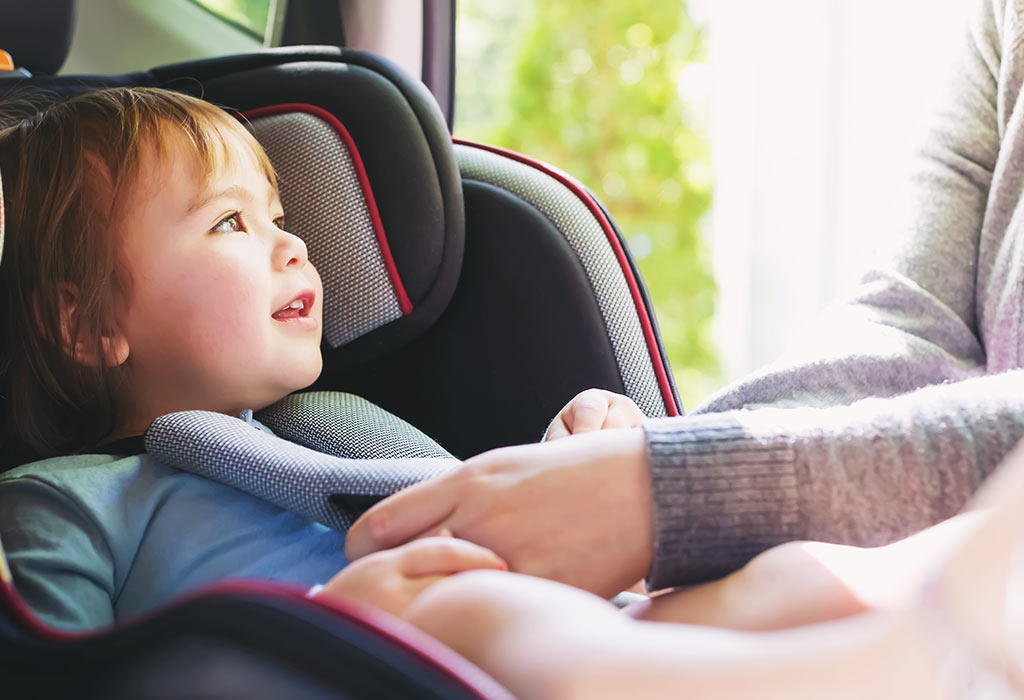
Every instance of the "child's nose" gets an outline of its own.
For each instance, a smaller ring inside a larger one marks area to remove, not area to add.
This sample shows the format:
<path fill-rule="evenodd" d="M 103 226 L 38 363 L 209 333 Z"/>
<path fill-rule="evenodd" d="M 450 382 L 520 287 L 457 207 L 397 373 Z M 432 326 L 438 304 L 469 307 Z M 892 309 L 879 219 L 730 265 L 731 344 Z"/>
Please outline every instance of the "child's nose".
<path fill-rule="evenodd" d="M 307 248 L 303 240 L 297 236 L 283 230 L 279 232 L 272 256 L 272 261 L 275 268 L 284 270 L 289 267 L 303 267 L 308 261 L 308 253 Z"/>

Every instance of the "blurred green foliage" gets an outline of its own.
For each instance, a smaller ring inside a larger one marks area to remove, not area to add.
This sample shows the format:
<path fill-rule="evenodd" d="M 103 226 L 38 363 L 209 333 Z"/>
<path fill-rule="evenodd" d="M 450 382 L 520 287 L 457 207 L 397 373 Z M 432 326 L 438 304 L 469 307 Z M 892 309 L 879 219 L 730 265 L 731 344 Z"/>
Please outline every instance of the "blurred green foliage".
<path fill-rule="evenodd" d="M 604 202 L 628 240 L 650 292 L 670 361 L 686 407 L 691 407 L 719 383 L 711 327 L 716 289 L 710 270 L 710 257 L 700 232 L 711 202 L 712 186 L 707 121 L 705 46 L 703 31 L 693 23 L 682 0 L 621 0 L 597 3 L 592 0 L 545 0 L 511 3 L 500 0 L 458 0 L 456 135 L 506 147 L 554 164 L 579 179 Z"/>
<path fill-rule="evenodd" d="M 196 3 L 235 25 L 240 27 L 261 40 L 264 38 L 271 0 L 194 0 Z"/>

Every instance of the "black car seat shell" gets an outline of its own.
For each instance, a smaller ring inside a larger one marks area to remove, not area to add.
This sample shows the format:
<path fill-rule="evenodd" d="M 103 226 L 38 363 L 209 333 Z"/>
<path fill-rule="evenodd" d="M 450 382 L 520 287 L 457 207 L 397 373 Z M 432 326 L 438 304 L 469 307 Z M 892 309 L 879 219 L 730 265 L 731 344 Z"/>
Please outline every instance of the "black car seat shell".
<path fill-rule="evenodd" d="M 513 700 L 510 694 L 481 670 L 430 637 L 392 617 L 368 607 L 337 600 L 311 600 L 297 587 L 254 581 L 232 581 L 215 584 L 117 629 L 88 633 L 68 633 L 42 625 L 20 599 L 7 571 L 0 565 L 0 691 L 10 700 L 81 698 L 101 700 L 250 700 L 292 698 L 307 700 L 333 699 L 426 698 L 433 700 Z"/>
<path fill-rule="evenodd" d="M 0 78 L 0 96 L 40 92 L 63 97 L 99 87 L 151 85 L 186 91 L 253 117 L 254 130 L 260 135 L 260 121 L 289 108 L 302 115 L 319 109 L 334 116 L 355 144 L 396 272 L 412 310 L 340 345 L 325 332 L 324 372 L 312 389 L 355 392 L 415 425 L 462 459 L 494 447 L 538 440 L 554 413 L 578 391 L 594 386 L 629 394 L 650 417 L 679 414 L 681 408 L 643 285 L 621 235 L 593 197 L 571 177 L 523 157 L 476 145 L 453 143 L 437 105 L 421 83 L 411 80 L 386 59 L 333 47 L 298 47 L 175 65 L 123 76 Z M 333 276 L 336 293 L 350 281 L 320 260 L 332 247 L 311 245 L 310 257 L 324 276 Z M 289 203 L 289 176 L 283 172 L 282 193 L 290 228 L 303 235 L 293 222 L 309 215 L 309 209 Z M 333 211 L 341 212 L 348 200 L 335 197 Z"/>
<path fill-rule="evenodd" d="M 17 57 L 16 65 L 22 75 L 37 74 L 55 75 L 64 63 L 70 49 L 75 24 L 76 10 L 76 0 L 35 0 L 28 2 L 13 0 L 1 0 L 0 6 L 0 48 Z"/>
<path fill-rule="evenodd" d="M 502 445 L 536 441 L 557 409 L 579 391 L 595 385 L 631 395 L 649 416 L 676 415 L 682 411 L 643 284 L 619 231 L 598 202 L 570 176 L 520 155 L 476 144 L 453 143 L 439 109 L 426 89 L 383 58 L 332 47 L 294 47 L 162 67 L 120 76 L 52 76 L 60 62 L 38 63 L 0 78 L 0 97 L 44 93 L 53 99 L 107 86 L 156 86 L 188 92 L 228 108 L 252 125 L 278 171 L 289 228 L 304 238 L 325 282 L 326 303 L 334 306 L 325 321 L 324 372 L 312 389 L 356 393 L 414 424 L 460 458 Z M 508 698 L 508 694 L 467 661 L 395 620 L 354 605 L 313 601 L 290 587 L 254 582 L 227 582 L 203 589 L 144 618 L 91 634 L 70 635 L 39 624 L 18 596 L 0 551 L 0 684 L 8 697 L 397 697 Z M 6 43 L 16 60 L 20 47 Z M 0 3 L 5 21 L 10 3 Z"/>

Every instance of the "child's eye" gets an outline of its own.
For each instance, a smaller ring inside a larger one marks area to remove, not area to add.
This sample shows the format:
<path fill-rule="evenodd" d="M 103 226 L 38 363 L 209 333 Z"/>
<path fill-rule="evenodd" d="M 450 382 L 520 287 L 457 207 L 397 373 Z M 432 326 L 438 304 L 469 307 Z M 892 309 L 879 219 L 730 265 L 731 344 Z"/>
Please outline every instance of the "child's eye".
<path fill-rule="evenodd" d="M 240 214 L 236 212 L 225 217 L 211 228 L 211 232 L 242 232 L 246 231 L 245 227 Z"/>
<path fill-rule="evenodd" d="M 285 218 L 282 214 L 282 216 L 276 217 L 273 221 L 274 225 L 281 230 L 285 230 Z"/>

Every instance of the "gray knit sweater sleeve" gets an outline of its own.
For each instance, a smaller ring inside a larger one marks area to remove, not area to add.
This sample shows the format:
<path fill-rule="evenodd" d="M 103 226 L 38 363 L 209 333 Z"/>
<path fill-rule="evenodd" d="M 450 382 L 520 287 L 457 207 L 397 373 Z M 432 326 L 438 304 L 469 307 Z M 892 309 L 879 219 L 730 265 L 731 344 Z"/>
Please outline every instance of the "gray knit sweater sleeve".
<path fill-rule="evenodd" d="M 940 106 L 917 154 L 899 246 L 886 261 L 867 274 L 853 296 L 832 307 L 784 359 L 714 395 L 688 417 L 650 422 L 646 427 L 654 497 L 655 552 L 649 584 L 657 588 L 716 577 L 734 569 L 765 548 L 787 540 L 810 538 L 857 544 L 881 543 L 902 536 L 954 514 L 1024 433 L 1024 372 L 1013 371 L 1021 362 L 1024 273 L 1024 236 L 1019 219 L 1024 178 L 1024 105 L 1018 104 L 1022 76 L 1019 19 L 1012 0 L 975 0 L 977 6 L 948 96 Z"/>

